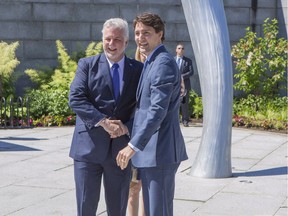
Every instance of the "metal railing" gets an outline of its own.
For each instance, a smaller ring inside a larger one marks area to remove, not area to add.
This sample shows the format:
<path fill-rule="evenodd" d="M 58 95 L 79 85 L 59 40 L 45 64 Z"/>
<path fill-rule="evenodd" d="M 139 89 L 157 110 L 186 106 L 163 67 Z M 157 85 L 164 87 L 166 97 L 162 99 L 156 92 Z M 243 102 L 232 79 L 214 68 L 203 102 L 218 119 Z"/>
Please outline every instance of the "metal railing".
<path fill-rule="evenodd" d="M 6 100 L 4 97 L 1 97 L 0 106 L 0 129 L 13 128 L 29 128 L 32 126 L 30 121 L 29 106 L 29 98 L 27 97 L 28 98 L 17 97 L 16 100 L 13 96 L 9 96 Z"/>

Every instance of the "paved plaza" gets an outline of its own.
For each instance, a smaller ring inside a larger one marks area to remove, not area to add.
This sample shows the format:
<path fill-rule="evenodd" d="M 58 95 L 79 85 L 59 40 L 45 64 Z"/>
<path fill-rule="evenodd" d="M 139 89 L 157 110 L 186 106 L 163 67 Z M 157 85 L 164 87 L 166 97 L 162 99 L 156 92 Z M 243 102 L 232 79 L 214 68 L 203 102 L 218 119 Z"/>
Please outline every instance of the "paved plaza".
<path fill-rule="evenodd" d="M 186 143 L 189 159 L 181 164 L 176 177 L 176 188 L 174 204 L 174 216 L 247 216 L 287 216 L 287 135 L 279 133 L 233 128 L 232 133 L 232 168 L 233 176 L 229 178 L 213 179 L 198 178 L 189 175 L 190 168 L 196 156 L 201 139 L 202 128 L 200 124 L 195 126 L 182 128 Z M 50 128 L 18 129 L 0 129 L 0 216 L 76 216 L 76 207 L 73 174 L 73 161 L 68 156 L 70 144 L 74 127 L 52 127 Z M 97 215 L 106 216 L 103 189 Z"/>

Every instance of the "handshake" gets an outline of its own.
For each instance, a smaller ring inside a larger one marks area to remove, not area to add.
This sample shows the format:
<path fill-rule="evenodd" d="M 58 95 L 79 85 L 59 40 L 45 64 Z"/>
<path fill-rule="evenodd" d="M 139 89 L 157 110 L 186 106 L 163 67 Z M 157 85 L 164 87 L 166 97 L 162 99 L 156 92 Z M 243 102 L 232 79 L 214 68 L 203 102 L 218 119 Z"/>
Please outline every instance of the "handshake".
<path fill-rule="evenodd" d="M 103 127 L 106 132 L 110 134 L 111 138 L 116 138 L 126 134 L 128 135 L 129 133 L 127 126 L 122 123 L 121 120 L 113 120 L 105 118 L 98 124 Z"/>

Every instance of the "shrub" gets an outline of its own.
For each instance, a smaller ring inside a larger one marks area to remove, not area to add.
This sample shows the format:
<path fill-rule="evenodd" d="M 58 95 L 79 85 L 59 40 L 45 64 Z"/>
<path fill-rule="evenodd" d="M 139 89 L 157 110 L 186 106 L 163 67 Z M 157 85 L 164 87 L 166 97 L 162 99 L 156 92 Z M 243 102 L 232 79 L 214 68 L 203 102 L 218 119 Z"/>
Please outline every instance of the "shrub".
<path fill-rule="evenodd" d="M 10 44 L 8 44 L 4 42 L 0 42 L 0 93 L 0 97 L 8 97 L 9 95 L 14 93 L 14 85 L 12 84 L 14 81 L 12 74 L 17 65 L 20 63 L 16 57 L 15 52 L 18 46 L 19 46 L 19 42 L 15 42 Z"/>
<path fill-rule="evenodd" d="M 278 21 L 274 18 L 271 22 L 269 18 L 264 21 L 263 28 L 264 37 L 257 37 L 256 33 L 251 31 L 249 27 L 245 30 L 247 30 L 245 37 L 241 39 L 237 44 L 232 47 L 232 56 L 237 60 L 235 61 L 237 73 L 233 76 L 238 79 L 234 86 L 235 89 L 243 90 L 246 94 L 265 95 L 271 97 L 275 96 L 279 93 L 279 88 L 283 88 L 287 89 L 286 82 L 286 75 L 285 77 L 288 62 L 287 58 L 288 48 L 288 41 L 283 38 L 277 38 L 278 34 Z"/>
<path fill-rule="evenodd" d="M 200 96 L 193 90 L 191 92 L 190 90 L 189 101 L 189 109 L 191 114 L 192 112 L 192 116 L 196 118 L 197 119 L 199 119 L 203 117 L 203 110 L 202 97 L 198 97 Z"/>
<path fill-rule="evenodd" d="M 47 67 L 45 71 L 41 70 L 29 69 L 25 70 L 25 73 L 30 77 L 31 81 L 37 84 L 39 89 L 40 89 L 44 90 L 49 89 L 68 90 L 71 82 L 74 77 L 75 72 L 77 68 L 77 62 L 71 59 L 61 41 L 57 40 L 56 43 L 58 55 L 58 60 L 59 66 L 54 70 L 50 70 Z"/>
<path fill-rule="evenodd" d="M 247 98 L 242 98 L 238 100 L 234 99 L 233 108 L 233 125 L 237 126 L 254 127 L 260 127 L 266 129 L 270 129 L 283 130 L 287 129 L 288 114 L 287 111 L 288 97 L 283 97 L 269 98 L 264 96 L 248 95 Z M 240 118 L 241 120 L 241 124 L 238 123 Z"/>
<path fill-rule="evenodd" d="M 75 75 L 77 67 L 77 63 L 78 59 L 74 59 L 82 55 L 74 54 L 74 58 L 73 58 L 69 56 L 64 46 L 61 41 L 57 40 L 56 42 L 58 57 L 59 66 L 54 70 L 47 68 L 45 70 L 41 70 L 29 69 L 25 71 L 33 82 L 37 84 L 38 89 L 32 89 L 27 93 L 30 99 L 30 113 L 34 120 L 34 125 L 43 126 L 59 125 L 67 124 L 71 124 L 74 118 L 74 114 L 68 105 L 68 97 L 70 85 Z M 102 42 L 98 43 L 92 42 L 88 46 L 85 53 L 89 56 L 97 54 L 102 52 Z"/>

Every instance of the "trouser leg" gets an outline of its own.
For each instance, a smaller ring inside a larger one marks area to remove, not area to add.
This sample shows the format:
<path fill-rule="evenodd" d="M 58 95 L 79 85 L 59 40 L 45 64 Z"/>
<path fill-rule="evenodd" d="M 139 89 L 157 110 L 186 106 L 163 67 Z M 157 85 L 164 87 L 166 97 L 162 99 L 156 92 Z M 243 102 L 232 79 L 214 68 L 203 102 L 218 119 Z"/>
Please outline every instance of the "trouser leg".
<path fill-rule="evenodd" d="M 146 216 L 173 216 L 173 203 L 175 187 L 175 175 L 177 170 L 179 166 L 179 162 L 178 164 L 167 165 L 163 166 L 148 168 L 141 168 L 140 175 L 141 175 L 143 195 L 144 199 L 144 204 Z"/>
<path fill-rule="evenodd" d="M 189 92 L 187 92 L 187 94 L 185 96 L 185 101 L 184 105 L 182 102 L 181 105 L 182 119 L 182 123 L 188 123 L 190 118 L 189 113 Z"/>
<path fill-rule="evenodd" d="M 74 161 L 74 174 L 76 190 L 77 212 L 77 216 L 95 216 L 97 209 L 100 196 L 101 181 L 103 170 L 101 165 L 99 164 L 88 163 L 86 162 Z"/>
<path fill-rule="evenodd" d="M 104 169 L 103 182 L 105 189 L 105 196 L 107 208 L 107 212 L 109 216 L 126 216 L 126 212 L 129 193 L 129 189 L 131 177 L 131 161 L 130 163 L 127 167 L 126 169 L 122 170 L 117 166 L 115 157 L 110 159 L 112 160 L 106 160 L 103 164 Z"/>

